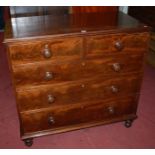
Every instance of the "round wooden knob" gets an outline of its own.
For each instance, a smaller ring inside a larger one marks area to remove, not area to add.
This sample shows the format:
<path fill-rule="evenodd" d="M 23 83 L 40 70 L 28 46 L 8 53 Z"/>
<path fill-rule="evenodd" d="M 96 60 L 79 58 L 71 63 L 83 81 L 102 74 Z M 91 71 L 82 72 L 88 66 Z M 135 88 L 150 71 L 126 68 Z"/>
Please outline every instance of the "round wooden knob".
<path fill-rule="evenodd" d="M 123 43 L 120 41 L 116 41 L 115 44 L 115 48 L 119 51 L 121 51 L 123 48 Z"/>
<path fill-rule="evenodd" d="M 114 108 L 112 107 L 108 107 L 108 110 L 110 114 L 114 114 Z"/>
<path fill-rule="evenodd" d="M 118 88 L 116 86 L 112 85 L 111 87 L 111 91 L 114 93 L 117 93 L 118 92 Z"/>
<path fill-rule="evenodd" d="M 114 71 L 119 72 L 121 69 L 121 67 L 119 63 L 114 63 L 112 66 Z"/>
<path fill-rule="evenodd" d="M 55 122 L 54 118 L 51 116 L 49 117 L 48 118 L 48 123 L 49 125 L 53 125 Z"/>
<path fill-rule="evenodd" d="M 53 103 L 55 101 L 55 97 L 53 95 L 49 94 L 48 93 L 47 99 L 48 97 L 48 103 Z"/>
<path fill-rule="evenodd" d="M 48 47 L 48 45 L 45 45 L 45 47 L 43 53 L 44 57 L 46 58 L 50 58 L 52 55 L 52 53 Z"/>
<path fill-rule="evenodd" d="M 84 88 L 85 88 L 85 84 L 81 84 L 81 87 Z"/>
<path fill-rule="evenodd" d="M 52 72 L 46 72 L 45 74 L 45 78 L 46 80 L 50 80 L 54 77 L 53 76 Z"/>
<path fill-rule="evenodd" d="M 87 63 L 83 62 L 80 64 L 84 67 L 86 64 Z"/>

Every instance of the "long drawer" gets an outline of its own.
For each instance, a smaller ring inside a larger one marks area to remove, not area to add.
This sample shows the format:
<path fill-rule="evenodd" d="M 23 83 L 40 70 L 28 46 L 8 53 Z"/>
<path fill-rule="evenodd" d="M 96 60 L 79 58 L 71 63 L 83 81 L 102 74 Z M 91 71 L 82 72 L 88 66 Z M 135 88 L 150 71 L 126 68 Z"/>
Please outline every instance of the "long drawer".
<path fill-rule="evenodd" d="M 17 94 L 17 100 L 18 106 L 21 112 L 32 110 L 40 109 L 44 108 L 55 107 L 63 105 L 74 104 L 81 103 L 89 101 L 94 101 L 103 99 L 114 98 L 120 96 L 124 97 L 127 94 L 135 94 L 139 92 L 141 80 L 141 75 L 135 74 L 136 75 L 131 74 L 133 75 L 129 75 L 115 78 L 109 77 L 101 77 L 97 79 L 84 80 L 62 84 L 49 85 L 34 87 L 36 88 L 26 90 L 18 91 Z"/>
<path fill-rule="evenodd" d="M 143 63 L 142 58 L 143 60 L 143 55 L 119 55 L 112 57 L 108 56 L 100 59 L 87 59 L 76 61 L 67 61 L 62 63 L 58 62 L 52 63 L 50 61 L 46 62 L 29 64 L 25 65 L 21 65 L 13 68 L 14 75 L 14 82 L 17 87 L 23 87 L 44 84 L 50 84 L 60 82 L 79 80 L 81 79 L 99 76 L 111 75 L 113 77 L 119 76 L 123 74 L 134 72 L 141 72 Z"/>
<path fill-rule="evenodd" d="M 134 114 L 136 111 L 136 101 L 135 97 L 131 97 L 122 98 L 115 100 L 110 99 L 108 100 L 104 100 L 99 102 L 95 102 L 94 104 L 87 103 L 81 106 L 80 104 L 75 105 L 71 106 L 64 106 L 59 108 L 44 110 L 37 112 L 26 113 L 22 113 L 21 116 L 22 129 L 24 133 L 28 133 L 46 130 L 50 130 L 58 128 L 65 127 L 82 123 L 89 123 L 97 121 L 111 120 L 111 119 L 130 114 Z"/>

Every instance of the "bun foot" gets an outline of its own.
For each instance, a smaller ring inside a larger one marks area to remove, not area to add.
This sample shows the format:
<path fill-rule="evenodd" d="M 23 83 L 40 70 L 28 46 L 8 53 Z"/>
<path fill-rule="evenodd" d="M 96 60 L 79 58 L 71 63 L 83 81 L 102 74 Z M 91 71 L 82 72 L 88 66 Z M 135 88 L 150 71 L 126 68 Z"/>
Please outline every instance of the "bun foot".
<path fill-rule="evenodd" d="M 26 146 L 31 147 L 33 143 L 33 138 L 27 138 L 29 139 L 25 139 L 23 140 Z"/>
<path fill-rule="evenodd" d="M 126 120 L 124 124 L 126 128 L 128 128 L 132 126 L 132 124 L 133 120 Z"/>

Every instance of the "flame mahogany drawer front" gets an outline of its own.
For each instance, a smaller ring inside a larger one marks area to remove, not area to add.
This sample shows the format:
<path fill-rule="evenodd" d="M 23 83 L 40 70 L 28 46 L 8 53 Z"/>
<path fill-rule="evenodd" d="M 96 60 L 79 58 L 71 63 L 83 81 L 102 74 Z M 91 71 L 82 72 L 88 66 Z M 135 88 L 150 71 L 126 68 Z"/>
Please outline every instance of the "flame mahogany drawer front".
<path fill-rule="evenodd" d="M 87 52 L 88 56 L 95 55 L 112 54 L 125 53 L 123 52 L 128 53 L 134 54 L 137 53 L 141 53 L 145 52 L 145 49 L 147 45 L 147 41 L 149 36 L 147 33 L 144 33 L 140 34 L 126 34 L 108 35 L 100 35 L 92 36 L 87 39 Z"/>
<path fill-rule="evenodd" d="M 32 17 L 14 18 L 6 25 L 5 40 L 11 74 L 12 74 L 13 87 L 15 92 L 20 124 L 21 137 L 27 146 L 31 146 L 35 137 L 68 131 L 99 125 L 121 121 L 125 121 L 125 126 L 130 127 L 134 119 L 137 118 L 136 112 L 137 110 L 141 84 L 143 75 L 143 66 L 146 53 L 148 49 L 149 35 L 149 28 L 130 17 L 122 13 L 118 13 L 115 22 L 110 22 L 111 18 L 110 13 L 106 14 L 102 13 L 95 14 L 91 13 L 83 16 L 65 15 L 38 16 Z"/>
<path fill-rule="evenodd" d="M 14 75 L 13 73 L 15 85 L 20 89 L 21 88 L 37 85 L 44 84 L 50 84 L 62 82 L 79 80 L 83 79 L 92 78 L 99 76 L 101 76 L 110 75 L 115 77 L 119 76 L 123 74 L 127 74 L 133 72 L 142 72 L 143 59 L 143 55 L 118 55 L 114 57 L 106 56 L 101 59 L 89 59 L 77 60 L 69 61 L 61 63 L 58 62 L 54 64 L 49 61 L 47 62 L 36 63 L 18 66 L 13 68 Z"/>
<path fill-rule="evenodd" d="M 114 98 L 120 96 L 126 96 L 126 94 L 129 94 L 138 93 L 140 88 L 140 75 L 136 74 L 134 75 L 128 76 L 124 76 L 120 78 L 119 77 L 115 78 L 114 79 L 108 76 L 108 77 L 101 77 L 96 79 L 77 81 L 78 82 L 73 82 L 62 84 L 57 84 L 42 86 L 28 90 L 19 91 L 17 94 L 17 98 L 18 106 L 19 107 L 21 112 L 26 111 L 44 108 L 57 107 L 63 105 L 82 103 L 86 102 L 93 101 L 110 98 Z M 125 85 L 123 84 L 126 83 Z"/>
<path fill-rule="evenodd" d="M 34 40 L 36 41 L 30 41 L 23 43 L 18 43 L 10 46 L 10 56 L 12 63 L 16 65 L 19 64 L 34 62 L 45 60 L 62 59 L 66 57 L 73 56 L 75 56 L 80 57 L 82 53 L 82 38 L 80 37 L 75 37 L 77 38 L 71 37 L 73 38 L 56 39 L 44 40 L 40 41 Z"/>
<path fill-rule="evenodd" d="M 91 123 L 99 121 L 108 120 L 110 120 L 114 118 L 118 118 L 122 116 L 126 117 L 125 116 L 130 114 L 134 114 L 136 108 L 135 103 L 136 99 L 132 96 L 124 98 L 115 100 L 110 99 L 96 102 L 97 103 L 91 103 L 79 104 L 71 106 L 65 106 L 58 108 L 49 108 L 48 110 L 44 110 L 37 112 L 31 112 L 23 113 L 21 114 L 22 122 L 24 133 L 28 133 L 52 129 L 58 128 L 59 129 L 55 132 L 60 132 L 61 128 L 66 128 L 67 131 L 67 126 L 78 125 L 84 123 Z"/>
<path fill-rule="evenodd" d="M 12 63 L 13 64 L 17 65 L 18 64 L 28 63 L 36 61 L 49 60 L 53 61 L 54 59 L 59 60 L 72 56 L 73 58 L 78 57 L 76 58 L 81 57 L 85 54 L 89 56 L 92 55 L 104 55 L 111 54 L 116 53 L 114 54 L 125 53 L 141 53 L 145 52 L 145 47 L 147 46 L 146 41 L 148 38 L 148 34 L 146 33 L 142 33 L 144 34 L 128 34 L 108 35 L 104 35 L 90 36 L 86 37 L 86 45 L 83 45 L 84 40 L 83 37 L 59 39 L 55 39 L 47 40 L 28 42 L 20 44 L 18 43 L 9 47 L 10 49 L 10 56 Z"/>

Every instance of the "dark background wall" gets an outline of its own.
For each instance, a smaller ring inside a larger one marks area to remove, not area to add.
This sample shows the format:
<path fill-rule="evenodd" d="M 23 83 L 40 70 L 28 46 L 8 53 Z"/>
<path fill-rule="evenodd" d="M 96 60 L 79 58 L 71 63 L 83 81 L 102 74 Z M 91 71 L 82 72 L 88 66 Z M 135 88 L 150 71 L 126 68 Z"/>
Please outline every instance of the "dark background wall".
<path fill-rule="evenodd" d="M 0 29 L 1 31 L 4 27 L 4 15 L 3 17 L 4 11 L 4 9 L 1 5 L 0 8 Z"/>

